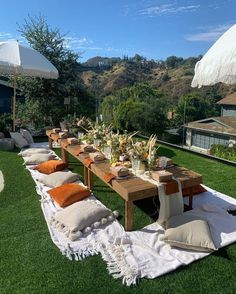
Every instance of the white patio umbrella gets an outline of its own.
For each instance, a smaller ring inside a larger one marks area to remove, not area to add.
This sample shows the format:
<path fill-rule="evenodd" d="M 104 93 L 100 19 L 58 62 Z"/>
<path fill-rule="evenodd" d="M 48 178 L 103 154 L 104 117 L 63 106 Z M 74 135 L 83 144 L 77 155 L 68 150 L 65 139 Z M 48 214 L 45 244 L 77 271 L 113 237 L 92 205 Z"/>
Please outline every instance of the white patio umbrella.
<path fill-rule="evenodd" d="M 49 79 L 58 79 L 58 70 L 41 54 L 37 51 L 31 48 L 23 46 L 16 41 L 9 41 L 0 43 L 0 74 L 5 75 L 14 75 L 14 86 L 13 105 L 13 131 L 15 131 L 15 117 L 16 95 L 16 84 L 18 75 L 37 77 Z"/>
<path fill-rule="evenodd" d="M 194 87 L 201 87 L 207 85 L 213 85 L 219 82 L 230 84 L 236 83 L 236 25 L 234 25 L 224 33 L 214 44 L 207 52 L 200 61 L 196 63 L 195 68 L 195 74 L 191 86 Z"/>

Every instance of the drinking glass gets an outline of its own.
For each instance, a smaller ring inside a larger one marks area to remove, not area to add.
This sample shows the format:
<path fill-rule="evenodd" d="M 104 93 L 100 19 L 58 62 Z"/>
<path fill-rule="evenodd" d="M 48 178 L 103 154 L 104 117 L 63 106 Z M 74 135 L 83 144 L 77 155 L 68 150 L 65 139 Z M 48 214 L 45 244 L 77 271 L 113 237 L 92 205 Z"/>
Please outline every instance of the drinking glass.
<path fill-rule="evenodd" d="M 110 160 L 111 160 L 111 147 L 107 145 L 105 145 L 103 149 L 103 152 L 106 158 Z"/>
<path fill-rule="evenodd" d="M 162 170 L 163 169 L 166 167 L 167 163 L 167 161 L 165 157 L 159 157 L 159 166 Z"/>
<path fill-rule="evenodd" d="M 82 139 L 81 138 L 84 134 L 82 132 L 78 132 L 77 137 L 78 135 L 78 139 Z"/>
<path fill-rule="evenodd" d="M 132 169 L 133 169 L 135 175 L 137 175 L 137 172 L 140 168 L 141 163 L 140 159 L 134 158 L 132 158 L 131 161 L 132 165 Z"/>
<path fill-rule="evenodd" d="M 101 142 L 101 140 L 99 139 L 94 139 L 94 145 L 96 149 L 99 149 Z"/>

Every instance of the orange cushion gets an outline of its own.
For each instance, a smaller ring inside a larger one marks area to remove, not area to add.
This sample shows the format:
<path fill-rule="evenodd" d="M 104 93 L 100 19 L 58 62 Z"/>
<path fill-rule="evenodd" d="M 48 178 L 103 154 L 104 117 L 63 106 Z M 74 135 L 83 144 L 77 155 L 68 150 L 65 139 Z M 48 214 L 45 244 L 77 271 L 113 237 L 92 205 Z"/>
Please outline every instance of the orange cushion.
<path fill-rule="evenodd" d="M 59 171 L 61 171 L 68 167 L 68 164 L 63 162 L 62 160 L 51 160 L 44 162 L 36 166 L 34 169 L 39 171 L 40 172 L 46 174 L 50 174 Z"/>
<path fill-rule="evenodd" d="M 197 185 L 193 187 L 192 190 L 192 194 L 194 195 L 202 193 L 208 191 L 205 188 L 200 185 Z M 184 197 L 189 196 L 190 194 L 190 188 L 186 188 L 182 189 L 183 198 Z"/>
<path fill-rule="evenodd" d="M 81 185 L 73 183 L 68 183 L 61 186 L 52 189 L 46 192 L 57 202 L 59 206 L 64 207 L 68 206 L 83 199 L 87 197 L 91 194 L 90 190 L 86 188 Z"/>

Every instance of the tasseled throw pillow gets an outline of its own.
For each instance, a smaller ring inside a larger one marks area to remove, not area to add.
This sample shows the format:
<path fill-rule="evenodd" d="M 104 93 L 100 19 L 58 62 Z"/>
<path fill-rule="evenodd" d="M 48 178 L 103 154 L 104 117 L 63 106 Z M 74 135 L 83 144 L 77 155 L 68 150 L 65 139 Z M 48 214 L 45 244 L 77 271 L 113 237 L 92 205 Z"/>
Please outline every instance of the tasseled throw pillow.
<path fill-rule="evenodd" d="M 55 172 L 48 175 L 43 176 L 39 181 L 45 185 L 49 187 L 58 187 L 67 183 L 71 183 L 76 181 L 80 178 L 79 174 L 70 172 L 71 171 L 57 171 L 59 172 Z"/>
<path fill-rule="evenodd" d="M 63 232 L 67 238 L 68 238 L 72 241 L 76 240 L 83 236 L 83 234 L 88 234 L 94 229 L 100 228 L 108 223 L 112 221 L 119 216 L 117 211 L 112 212 L 108 209 L 100 205 L 94 200 L 83 200 L 75 203 L 60 211 L 55 213 L 51 220 L 51 225 L 59 231 Z"/>
<path fill-rule="evenodd" d="M 36 153 L 38 154 L 34 154 L 28 157 L 24 157 L 25 163 L 23 164 L 27 165 L 30 165 L 39 164 L 55 158 L 56 156 L 53 154 L 46 154 Z"/>

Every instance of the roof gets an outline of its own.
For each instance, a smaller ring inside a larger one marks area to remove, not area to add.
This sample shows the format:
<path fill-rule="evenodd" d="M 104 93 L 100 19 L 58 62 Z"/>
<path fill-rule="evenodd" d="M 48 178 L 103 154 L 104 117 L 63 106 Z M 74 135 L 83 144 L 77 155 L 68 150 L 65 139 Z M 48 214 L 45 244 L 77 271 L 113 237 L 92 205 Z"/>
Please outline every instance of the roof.
<path fill-rule="evenodd" d="M 0 85 L 3 85 L 7 87 L 13 88 L 12 82 L 11 84 L 9 81 L 1 80 L 0 78 Z"/>
<path fill-rule="evenodd" d="M 236 105 L 236 92 L 233 93 L 229 95 L 217 102 L 217 104 L 226 105 Z"/>
<path fill-rule="evenodd" d="M 217 133 L 231 135 L 235 135 L 236 137 L 236 117 L 230 116 L 226 117 L 213 117 L 197 121 L 188 123 L 186 126 L 188 128 L 201 130 L 206 131 L 210 131 L 213 133 Z M 209 121 L 213 121 L 217 124 L 210 124 Z"/>

